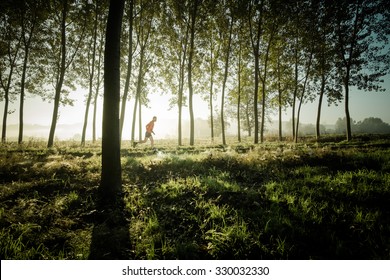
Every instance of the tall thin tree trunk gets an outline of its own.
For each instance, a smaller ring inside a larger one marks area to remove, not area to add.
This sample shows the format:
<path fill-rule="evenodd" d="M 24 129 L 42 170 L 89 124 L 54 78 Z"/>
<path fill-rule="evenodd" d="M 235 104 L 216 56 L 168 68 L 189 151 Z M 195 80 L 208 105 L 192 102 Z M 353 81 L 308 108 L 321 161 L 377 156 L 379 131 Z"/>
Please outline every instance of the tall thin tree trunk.
<path fill-rule="evenodd" d="M 238 69 L 237 73 L 238 85 L 238 89 L 237 96 L 238 94 L 237 101 L 237 128 L 238 142 L 241 142 L 241 123 L 240 119 L 241 117 L 240 113 L 241 101 L 241 58 L 241 45 L 240 43 L 240 48 L 238 62 Z"/>
<path fill-rule="evenodd" d="M 142 82 L 143 70 L 144 50 L 144 46 L 141 46 L 140 57 L 140 61 L 138 75 L 137 81 L 136 98 L 134 106 L 133 116 L 132 129 L 132 142 L 134 142 L 135 136 L 134 138 L 135 133 L 136 119 L 137 106 L 141 106 L 141 98 Z M 140 125 L 140 129 L 142 128 Z M 138 132 L 141 133 L 143 132 Z"/>
<path fill-rule="evenodd" d="M 8 115 L 9 99 L 9 94 L 7 90 L 4 97 L 5 104 L 4 105 L 3 121 L 2 132 L 2 143 L 5 143 L 6 141 L 6 135 L 7 119 Z"/>
<path fill-rule="evenodd" d="M 179 87 L 178 92 L 178 145 L 181 146 L 182 144 L 182 117 L 183 97 L 184 77 L 186 49 L 183 53 L 183 56 L 182 61 L 180 67 Z"/>
<path fill-rule="evenodd" d="M 278 124 L 279 130 L 278 128 L 279 134 L 279 141 L 281 141 L 283 140 L 282 125 L 282 93 L 280 89 L 278 92 Z M 280 88 L 280 85 L 279 86 Z"/>
<path fill-rule="evenodd" d="M 234 21 L 232 16 L 230 23 L 230 26 L 228 43 L 226 51 L 225 64 L 224 75 L 222 87 L 221 108 L 221 120 L 222 140 L 222 145 L 226 145 L 225 128 L 224 113 L 225 93 L 227 79 L 228 75 L 229 61 L 231 45 L 233 26 Z"/>
<path fill-rule="evenodd" d="M 94 103 L 93 101 L 94 106 L 93 113 L 93 122 L 92 127 L 93 125 L 92 132 L 92 140 L 94 144 L 96 141 L 96 126 L 97 108 L 97 104 L 99 93 L 101 82 L 101 72 L 100 70 L 101 66 L 101 62 L 103 54 L 103 37 L 101 37 L 100 44 L 98 60 L 98 69 L 99 69 L 97 73 L 96 85 L 94 97 Z"/>
<path fill-rule="evenodd" d="M 121 108 L 120 125 L 120 136 L 122 140 L 122 135 L 125 116 L 125 112 L 126 108 L 128 94 L 131 76 L 132 71 L 133 51 L 133 39 L 132 41 L 133 33 L 133 12 L 134 2 L 135 1 L 131 0 L 129 2 L 130 7 L 129 8 L 129 39 L 128 56 L 127 69 L 126 80 L 124 90 L 122 98 Z"/>
<path fill-rule="evenodd" d="M 295 68 L 294 74 L 295 72 L 294 79 L 294 88 L 293 95 L 292 114 L 292 134 L 293 140 L 295 139 L 296 135 L 295 127 L 296 129 L 295 122 L 295 117 L 296 101 L 298 89 L 298 49 L 297 51 L 298 46 L 296 44 L 295 51 Z"/>
<path fill-rule="evenodd" d="M 245 112 L 245 117 L 248 130 L 248 137 L 251 137 L 252 135 L 252 133 L 251 128 L 252 128 L 250 120 L 250 115 L 249 108 L 250 106 L 249 101 L 249 97 L 247 92 L 245 97 L 246 101 Z"/>
<path fill-rule="evenodd" d="M 66 59 L 66 29 L 67 7 L 67 0 L 64 0 L 62 9 L 61 32 L 61 54 L 60 69 L 58 69 L 59 73 L 59 77 L 56 83 L 54 102 L 54 106 L 53 110 L 52 119 L 49 135 L 47 147 L 49 148 L 53 146 L 54 140 L 55 131 L 58 118 L 58 114 L 60 101 L 60 97 L 65 74 L 66 66 L 65 67 Z"/>
<path fill-rule="evenodd" d="M 320 129 L 321 111 L 322 105 L 325 88 L 325 77 L 324 73 L 322 73 L 321 78 L 321 85 L 319 99 L 317 111 L 316 128 L 316 138 L 318 142 L 320 139 Z"/>
<path fill-rule="evenodd" d="M 259 140 L 259 127 L 258 104 L 259 82 L 260 78 L 259 67 L 260 61 L 259 63 L 260 49 L 260 40 L 262 32 L 262 18 L 264 3 L 264 1 L 261 1 L 259 9 L 259 16 L 257 24 L 257 33 L 254 42 L 252 33 L 253 33 L 251 21 L 251 18 L 249 18 L 250 29 L 252 46 L 254 59 L 255 74 L 254 83 L 255 83 L 254 88 L 254 140 L 254 144 L 258 144 Z"/>
<path fill-rule="evenodd" d="M 139 98 L 137 94 L 136 94 L 134 102 L 133 113 L 132 129 L 131 132 L 131 142 L 134 142 L 135 140 L 135 128 L 137 111 Z"/>
<path fill-rule="evenodd" d="M 311 64 L 312 64 L 313 50 L 312 50 L 310 54 L 308 65 L 306 71 L 305 79 L 302 90 L 302 93 L 299 100 L 299 103 L 297 115 L 296 129 L 295 138 L 295 143 L 299 142 L 298 141 L 299 124 L 301 107 L 303 103 L 304 98 L 306 89 L 310 74 Z"/>
<path fill-rule="evenodd" d="M 193 60 L 195 44 L 194 45 L 195 33 L 196 19 L 197 15 L 198 3 L 199 5 L 198 0 L 195 0 L 192 7 L 191 16 L 190 40 L 190 46 L 188 64 L 188 77 L 189 99 L 189 103 L 190 125 L 190 145 L 193 146 L 194 144 L 194 121 L 193 100 L 193 93 L 192 74 Z"/>
<path fill-rule="evenodd" d="M 36 14 L 35 14 L 28 39 L 26 41 L 26 36 L 25 38 L 26 33 L 24 21 L 24 16 L 22 16 L 22 29 L 23 35 L 22 33 L 23 38 L 25 53 L 24 52 L 23 64 L 21 82 L 21 92 L 20 96 L 19 113 L 19 127 L 18 144 L 21 144 L 23 142 L 23 138 L 24 116 L 24 109 L 25 89 L 25 85 L 27 69 L 27 65 L 29 57 L 30 46 L 36 23 Z"/>
<path fill-rule="evenodd" d="M 15 64 L 20 47 L 21 41 L 22 39 L 20 38 L 18 43 L 16 49 L 14 56 L 10 61 L 10 65 L 9 72 L 6 85 L 5 86 L 1 80 L 1 84 L 4 90 L 4 100 L 5 102 L 4 107 L 3 120 L 2 131 L 2 135 L 1 139 L 2 143 L 6 143 L 6 136 L 7 122 L 9 102 L 9 92 L 11 85 L 12 78 L 15 67 Z M 9 56 L 11 59 L 11 55 L 9 52 Z"/>
<path fill-rule="evenodd" d="M 101 197 L 103 204 L 112 204 L 117 202 L 117 196 L 121 188 L 121 171 L 120 148 L 119 113 L 120 91 L 120 43 L 121 29 L 124 5 L 124 0 L 111 0 L 107 25 L 104 62 L 104 91 L 103 112 L 102 135 L 102 168 L 100 188 Z"/>
<path fill-rule="evenodd" d="M 185 39 L 184 37 L 184 44 L 182 48 L 180 48 L 184 50 L 179 54 L 181 55 L 180 64 L 179 88 L 178 91 L 178 145 L 181 146 L 182 144 L 182 116 L 183 98 L 184 90 L 185 76 L 185 72 L 186 60 L 188 48 L 188 42 L 189 28 L 187 24 Z"/>
<path fill-rule="evenodd" d="M 19 107 L 19 127 L 18 144 L 21 144 L 23 141 L 23 137 L 24 117 L 24 109 L 25 89 L 25 84 L 27 68 L 27 64 L 29 55 L 29 46 L 25 46 L 25 56 L 24 56 L 22 73 L 21 84 L 20 102 Z"/>
<path fill-rule="evenodd" d="M 345 88 L 345 105 L 346 123 L 346 133 L 347 141 L 350 141 L 352 138 L 351 126 L 351 122 L 349 110 L 349 73 L 349 69 L 347 69 L 347 76 L 346 76 L 344 84 Z"/>
<path fill-rule="evenodd" d="M 266 50 L 264 62 L 264 72 L 262 82 L 262 112 L 261 119 L 260 138 L 260 142 L 263 143 L 264 139 L 264 130 L 265 118 L 266 92 L 266 88 L 267 74 L 268 68 L 269 54 L 274 34 L 274 29 L 276 29 L 276 26 L 273 26 Z"/>
<path fill-rule="evenodd" d="M 141 140 L 142 142 L 142 105 L 141 98 L 139 98 L 138 107 L 138 122 L 139 130 L 138 128 L 139 137 L 138 137 L 140 142 Z"/>
<path fill-rule="evenodd" d="M 93 92 L 93 85 L 95 66 L 95 62 L 97 38 L 97 32 L 98 16 L 98 12 L 96 7 L 95 12 L 94 28 L 93 39 L 92 60 L 91 71 L 90 70 L 89 83 L 89 91 L 87 99 L 84 118 L 84 122 L 82 132 L 81 145 L 85 145 L 86 132 L 88 120 L 89 110 Z"/>
<path fill-rule="evenodd" d="M 210 131 L 211 141 L 214 142 L 214 127 L 213 102 L 213 95 L 214 79 L 214 75 L 213 56 L 213 48 L 211 48 L 210 55 L 210 82 L 209 97 L 210 115 Z"/>

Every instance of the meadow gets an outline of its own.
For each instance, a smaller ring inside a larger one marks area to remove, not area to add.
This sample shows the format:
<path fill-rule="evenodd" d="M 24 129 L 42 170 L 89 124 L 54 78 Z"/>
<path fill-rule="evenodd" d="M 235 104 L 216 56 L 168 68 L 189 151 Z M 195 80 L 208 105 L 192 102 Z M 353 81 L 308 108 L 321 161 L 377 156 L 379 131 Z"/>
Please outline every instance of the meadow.
<path fill-rule="evenodd" d="M 61 142 L 51 149 L 45 148 L 45 143 L 30 141 L 20 146 L 13 143 L 0 145 L 0 259 L 87 259 L 97 257 L 111 259 L 298 259 L 390 259 L 390 136 L 361 136 L 348 143 L 336 137 L 329 137 L 318 143 L 314 139 L 306 138 L 297 144 L 267 140 L 264 144 L 236 143 L 226 146 L 208 143 L 178 147 L 172 142 L 157 141 L 157 151 L 151 150 L 147 144 L 133 149 L 129 143 L 123 144 L 121 151 L 123 188 L 121 209 L 100 209 L 97 204 L 97 197 L 101 167 L 101 149 L 99 145 L 88 144 L 81 148 L 78 143 Z"/>

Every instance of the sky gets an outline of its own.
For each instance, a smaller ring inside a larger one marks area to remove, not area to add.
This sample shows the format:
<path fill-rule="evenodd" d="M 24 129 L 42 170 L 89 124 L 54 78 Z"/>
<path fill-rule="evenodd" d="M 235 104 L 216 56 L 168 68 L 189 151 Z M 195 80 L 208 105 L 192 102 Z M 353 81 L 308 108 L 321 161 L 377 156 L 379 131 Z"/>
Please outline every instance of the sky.
<path fill-rule="evenodd" d="M 350 106 L 349 106 L 351 118 L 357 121 L 361 121 L 365 118 L 370 117 L 375 117 L 380 118 L 385 122 L 390 123 L 390 75 L 386 75 L 384 85 L 386 92 L 365 92 L 352 88 L 350 94 Z M 177 126 L 177 108 L 169 109 L 169 103 L 168 98 L 158 94 L 150 95 L 151 102 L 149 108 L 143 108 L 143 121 L 145 124 L 152 119 L 153 116 L 157 116 L 158 120 L 155 126 L 156 138 L 176 138 Z M 78 134 L 81 134 L 85 111 L 84 99 L 85 90 L 71 93 L 71 98 L 75 99 L 74 106 L 61 107 L 56 132 L 56 137 L 60 139 L 69 139 Z M 47 139 L 53 110 L 53 103 L 49 103 L 38 97 L 27 97 L 25 103 L 24 124 L 41 125 L 46 127 L 34 132 L 30 131 L 25 131 L 25 137 L 39 137 Z M 345 117 L 344 100 L 338 106 L 332 105 L 329 108 L 326 102 L 322 105 L 322 111 L 321 124 L 328 125 L 334 125 L 338 118 Z M 318 101 L 316 100 L 312 103 L 302 105 L 300 120 L 301 123 L 315 123 L 317 111 Z M 209 114 L 208 104 L 195 94 L 194 99 L 194 112 L 195 118 L 207 119 Z M 127 105 L 123 136 L 124 140 L 130 139 L 133 104 L 133 100 L 129 100 Z M 14 112 L 8 116 L 8 125 L 18 125 L 18 112 L 19 100 L 15 100 L 10 106 L 9 110 Z M 100 98 L 98 106 L 98 113 L 97 138 L 101 137 L 101 115 L 102 100 Z M 87 140 L 92 138 L 92 106 L 89 115 L 89 121 L 87 129 Z M 287 109 L 282 117 L 285 122 L 291 120 L 291 110 Z M 183 119 L 188 121 L 189 117 L 188 106 L 183 109 Z M 14 132 L 9 130 L 7 134 L 7 138 L 17 137 L 17 130 Z M 0 103 L 0 115 L 3 116 L 4 108 L 4 101 Z M 220 101 L 215 101 L 216 106 L 220 107 Z M 271 118 L 277 120 L 276 112 Z M 66 128 L 60 125 L 69 125 Z"/>

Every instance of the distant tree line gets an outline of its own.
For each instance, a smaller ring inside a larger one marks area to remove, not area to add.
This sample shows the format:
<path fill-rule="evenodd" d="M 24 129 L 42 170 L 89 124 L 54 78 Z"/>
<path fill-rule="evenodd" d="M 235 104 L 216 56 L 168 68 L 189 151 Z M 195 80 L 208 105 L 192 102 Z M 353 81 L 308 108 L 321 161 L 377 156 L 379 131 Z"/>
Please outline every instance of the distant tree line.
<path fill-rule="evenodd" d="M 355 122 L 352 118 L 351 121 L 351 126 L 352 132 L 357 133 L 380 134 L 390 134 L 390 126 L 388 123 L 384 122 L 380 118 L 368 117 L 370 118 L 366 118 L 362 121 Z M 345 122 L 345 118 L 343 119 L 339 118 L 336 123 L 335 126 L 335 133 L 343 134 L 346 130 Z"/>
<path fill-rule="evenodd" d="M 253 136 L 254 143 L 263 142 L 268 116 L 277 110 L 279 117 L 279 139 L 283 136 L 282 111 L 291 107 L 291 131 L 294 141 L 298 139 L 301 108 L 305 103 L 317 100 L 316 135 L 320 137 L 321 107 L 326 101 L 330 104 L 345 100 L 345 136 L 350 141 L 355 124 L 350 122 L 349 99 L 351 87 L 368 91 L 382 91 L 383 77 L 389 73 L 390 57 L 388 46 L 390 30 L 390 12 L 387 0 L 144 0 L 126 0 L 124 4 L 120 48 L 120 101 L 119 127 L 121 135 L 129 101 L 133 99 L 131 137 L 134 141 L 137 126 L 141 138 L 142 122 L 141 113 L 153 95 L 161 92 L 170 97 L 171 106 L 178 109 L 177 126 L 178 144 L 182 146 L 182 125 L 183 109 L 188 110 L 190 116 L 189 131 L 190 146 L 194 144 L 195 124 L 193 97 L 197 94 L 207 101 L 210 118 L 210 138 L 214 138 L 216 128 L 221 131 L 222 141 L 225 145 L 226 116 L 233 117 L 238 124 L 237 135 L 240 142 L 242 130 Z M 68 93 L 79 87 L 86 88 L 84 125 L 81 134 L 81 144 L 85 143 L 88 119 L 93 117 L 92 138 L 96 140 L 96 112 L 99 98 L 102 94 L 104 54 L 109 1 L 105 0 L 2 0 L 0 4 L 0 99 L 4 105 L 2 141 L 6 141 L 7 116 L 10 102 L 19 101 L 19 143 L 23 142 L 24 102 L 26 96 L 38 95 L 54 104 L 47 147 L 53 146 L 60 105 L 73 105 Z M 221 104 L 215 104 L 217 97 Z"/>

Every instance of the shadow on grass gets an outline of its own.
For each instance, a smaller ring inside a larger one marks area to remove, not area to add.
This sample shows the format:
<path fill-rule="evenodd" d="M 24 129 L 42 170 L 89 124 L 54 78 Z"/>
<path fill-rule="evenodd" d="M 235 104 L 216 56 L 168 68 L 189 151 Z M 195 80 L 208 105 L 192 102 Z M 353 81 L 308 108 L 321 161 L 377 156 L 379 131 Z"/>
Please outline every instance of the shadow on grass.
<path fill-rule="evenodd" d="M 122 195 L 118 195 L 115 201 L 102 203 L 98 201 L 96 210 L 93 214 L 94 227 L 93 225 L 92 238 L 90 248 L 89 259 L 102 260 L 109 260 L 128 259 L 129 253 L 128 251 L 130 247 L 129 228 L 129 221 L 126 217 Z"/>
<path fill-rule="evenodd" d="M 351 203 L 349 195 L 335 197 L 330 193 L 320 189 L 321 185 L 305 181 L 301 173 L 296 173 L 298 168 L 307 166 L 323 176 L 333 176 L 338 173 L 364 167 L 364 163 L 357 163 L 346 155 L 340 163 L 340 158 L 328 155 L 323 158 L 306 157 L 267 161 L 259 164 L 252 164 L 229 157 L 207 158 L 200 160 L 193 160 L 189 158 L 169 158 L 162 161 L 143 165 L 134 160 L 129 160 L 128 165 L 124 172 L 130 182 L 138 183 L 126 193 L 130 197 L 139 192 L 138 197 L 130 202 L 133 220 L 131 227 L 140 236 L 139 240 L 132 240 L 132 258 L 178 259 L 377 259 L 386 258 L 389 249 L 386 236 L 389 228 L 381 225 L 388 223 L 388 218 L 382 215 L 388 213 L 384 205 L 378 204 L 378 220 L 371 226 L 363 223 L 359 229 L 353 222 L 353 213 L 356 209 L 356 203 Z M 314 206 L 328 205 L 324 208 L 313 208 L 314 214 L 311 210 L 303 211 L 301 204 L 309 197 L 308 202 L 313 201 Z M 333 206 L 339 202 L 349 207 L 340 213 L 336 213 Z M 275 183 L 277 187 L 272 192 L 268 192 L 267 185 Z M 290 203 L 284 198 L 295 194 L 295 201 Z M 380 168 L 379 162 L 372 162 L 372 168 Z M 138 225 L 139 231 L 135 225 L 145 222 L 149 225 Z M 381 194 L 388 195 L 384 189 Z M 316 213 L 321 217 L 314 217 Z"/>

